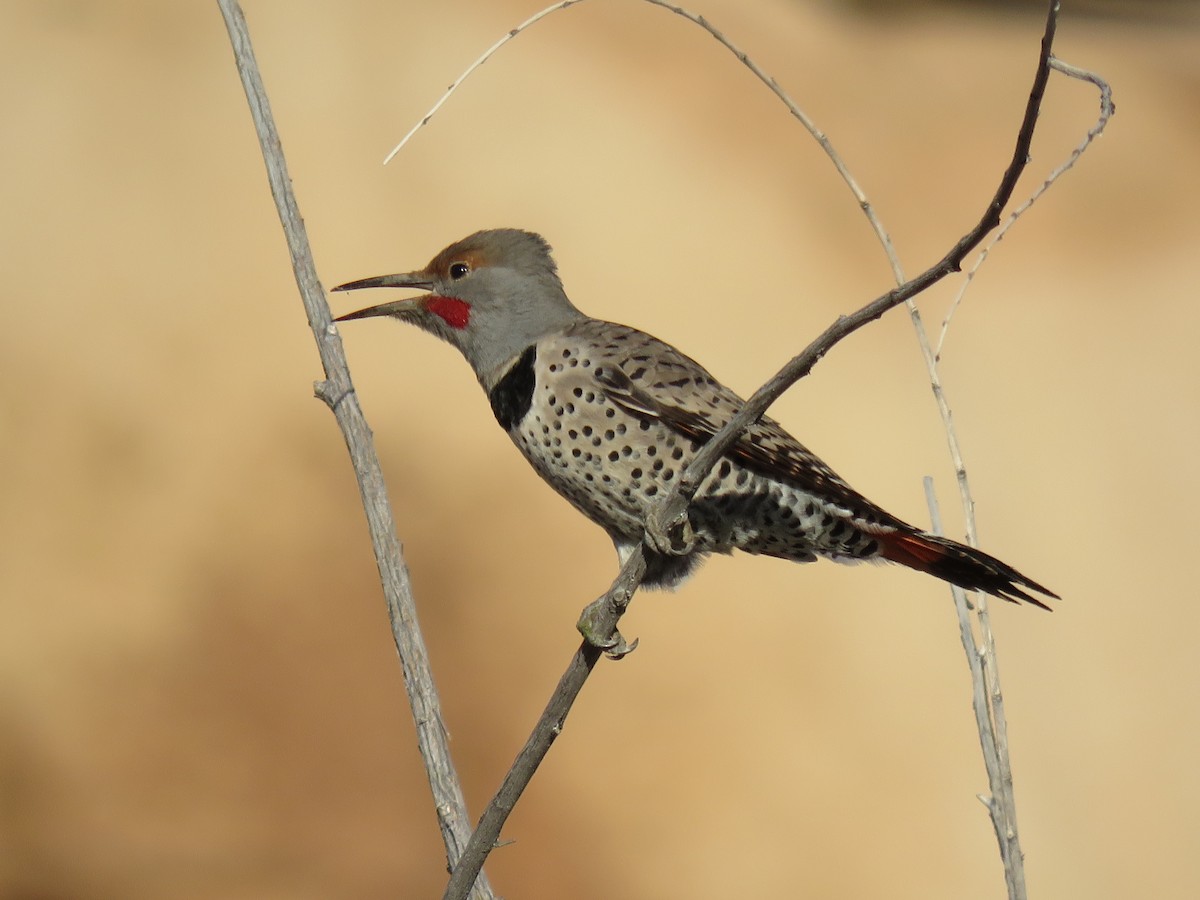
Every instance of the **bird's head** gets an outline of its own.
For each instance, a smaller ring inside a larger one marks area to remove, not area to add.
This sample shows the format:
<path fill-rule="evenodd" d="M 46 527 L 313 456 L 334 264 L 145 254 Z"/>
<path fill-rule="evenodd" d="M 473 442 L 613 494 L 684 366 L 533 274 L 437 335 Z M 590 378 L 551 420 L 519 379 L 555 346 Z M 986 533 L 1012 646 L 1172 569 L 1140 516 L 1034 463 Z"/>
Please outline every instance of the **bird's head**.
<path fill-rule="evenodd" d="M 443 249 L 425 268 L 407 273 L 366 278 L 337 286 L 332 291 L 346 291 L 380 287 L 418 289 L 427 293 L 370 307 L 338 317 L 337 322 L 382 315 L 410 322 L 458 347 L 487 387 L 517 355 L 538 340 L 584 317 L 566 298 L 548 243 L 538 234 L 514 229 L 482 230 Z"/>

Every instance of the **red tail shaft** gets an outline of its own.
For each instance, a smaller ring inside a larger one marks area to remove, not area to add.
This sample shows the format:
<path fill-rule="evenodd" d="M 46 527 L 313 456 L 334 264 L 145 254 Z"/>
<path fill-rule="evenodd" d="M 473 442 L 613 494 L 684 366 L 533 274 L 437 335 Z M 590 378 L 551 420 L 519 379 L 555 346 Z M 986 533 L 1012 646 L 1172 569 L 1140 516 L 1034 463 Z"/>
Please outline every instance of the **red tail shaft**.
<path fill-rule="evenodd" d="M 1058 595 L 999 560 L 979 550 L 951 540 L 920 532 L 896 533 L 878 536 L 882 558 L 934 576 L 968 590 L 979 590 L 1011 602 L 1023 601 L 1047 610 L 1052 609 L 1045 603 L 1021 588 L 1026 588 L 1051 598 L 1060 599 Z"/>

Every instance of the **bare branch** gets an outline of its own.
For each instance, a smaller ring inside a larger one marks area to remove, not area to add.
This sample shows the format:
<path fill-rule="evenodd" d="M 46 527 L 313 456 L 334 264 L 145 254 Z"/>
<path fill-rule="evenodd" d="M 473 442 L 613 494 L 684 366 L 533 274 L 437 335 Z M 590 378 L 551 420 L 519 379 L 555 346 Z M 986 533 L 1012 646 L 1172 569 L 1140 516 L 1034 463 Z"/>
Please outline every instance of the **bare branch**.
<path fill-rule="evenodd" d="M 977 646 L 972 625 L 971 607 L 962 588 L 951 585 L 962 642 L 972 677 L 972 705 L 992 796 L 978 795 L 989 813 L 1000 849 L 1010 900 L 1023 900 L 1026 896 L 1023 858 L 1018 838 L 1006 733 L 1002 740 L 997 728 L 997 715 L 1003 721 L 1002 704 L 997 713 L 991 701 L 993 689 L 996 700 L 1000 698 L 993 646 L 990 658 Z M 944 534 L 932 479 L 926 476 L 924 482 L 927 501 L 931 516 L 931 529 L 934 534 Z"/>
<path fill-rule="evenodd" d="M 797 119 L 824 151 L 852 193 L 882 245 L 892 267 L 897 283 L 904 281 L 891 239 L 868 199 L 847 166 L 826 135 L 780 86 L 776 80 L 765 72 L 747 53 L 738 47 L 704 17 L 664 0 L 645 0 L 645 2 L 662 7 L 700 26 L 727 49 L 744 65 L 785 105 L 792 116 Z"/>
<path fill-rule="evenodd" d="M 268 101 L 253 52 L 244 16 L 236 0 L 219 0 L 260 143 L 272 191 L 290 251 L 294 273 L 327 379 L 316 385 L 316 394 L 331 408 L 345 438 L 357 476 L 418 737 L 418 742 L 434 798 L 450 868 L 458 859 L 470 833 L 469 819 L 460 785 L 449 752 L 445 727 L 416 613 L 407 569 L 395 536 L 395 528 L 378 459 L 350 379 L 347 363 L 318 277 Z M 478 900 L 489 900 L 494 896 L 483 873 L 479 875 L 471 895 Z"/>
<path fill-rule="evenodd" d="M 490 852 L 495 847 L 504 824 L 554 741 L 562 731 L 566 717 L 596 663 L 604 651 L 585 639 L 574 655 L 536 725 L 480 820 L 447 885 L 442 900 L 462 900 Z M 593 604 L 597 616 L 593 621 L 597 629 L 611 633 L 615 632 L 616 624 L 640 584 L 645 571 L 644 553 L 640 545 L 629 557 L 607 593 Z"/>
<path fill-rule="evenodd" d="M 1062 176 L 1073 167 L 1095 140 L 1102 135 L 1115 111 L 1111 89 L 1107 82 L 1097 74 L 1076 67 L 1052 57 L 1050 63 L 1055 70 L 1072 78 L 1087 81 L 1096 86 L 1099 92 L 1100 113 L 1096 122 L 1066 160 L 1050 172 L 1046 179 L 1030 197 L 1012 211 L 1004 223 L 982 249 L 976 261 L 968 271 L 943 321 L 937 345 L 933 355 L 936 360 L 940 360 L 951 320 L 961 303 L 978 270 L 986 260 L 992 248 L 999 243 L 1020 217 L 1031 208 L 1050 187 Z"/>
<path fill-rule="evenodd" d="M 584 1 L 582 0 L 562 0 L 539 11 L 506 34 L 490 47 L 453 81 L 438 100 L 422 118 L 399 142 L 385 157 L 383 164 L 387 165 L 419 130 L 429 123 L 432 118 L 458 89 L 466 79 L 485 63 L 506 44 L 534 24 L 550 14 Z"/>

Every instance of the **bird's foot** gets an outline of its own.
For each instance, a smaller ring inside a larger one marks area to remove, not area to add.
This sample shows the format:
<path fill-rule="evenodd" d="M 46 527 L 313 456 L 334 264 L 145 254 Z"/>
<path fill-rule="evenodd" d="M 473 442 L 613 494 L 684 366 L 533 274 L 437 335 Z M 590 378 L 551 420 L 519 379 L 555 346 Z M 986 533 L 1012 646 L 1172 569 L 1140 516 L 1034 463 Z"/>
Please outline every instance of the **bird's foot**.
<path fill-rule="evenodd" d="M 672 556 L 688 556 L 696 549 L 697 538 L 688 516 L 686 507 L 680 507 L 676 504 L 669 504 L 667 510 L 657 506 L 648 517 L 644 531 L 644 541 L 651 550 L 661 555 Z"/>
<path fill-rule="evenodd" d="M 611 619 L 611 613 L 608 608 L 609 598 L 605 596 L 587 605 L 582 612 L 576 626 L 578 630 L 588 644 L 601 650 L 611 659 L 618 660 L 632 652 L 638 645 L 637 638 L 631 643 L 627 643 L 619 631 L 606 622 Z"/>

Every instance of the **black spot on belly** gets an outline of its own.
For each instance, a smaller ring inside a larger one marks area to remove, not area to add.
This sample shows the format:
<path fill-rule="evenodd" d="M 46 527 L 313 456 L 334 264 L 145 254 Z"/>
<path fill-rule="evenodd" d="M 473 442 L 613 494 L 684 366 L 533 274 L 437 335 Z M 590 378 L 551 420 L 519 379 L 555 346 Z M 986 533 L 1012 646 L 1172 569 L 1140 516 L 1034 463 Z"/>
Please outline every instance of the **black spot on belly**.
<path fill-rule="evenodd" d="M 512 430 L 524 417 L 531 407 L 536 379 L 535 373 L 536 345 L 530 345 L 489 393 L 490 404 L 494 414 L 501 427 L 508 431 Z"/>

